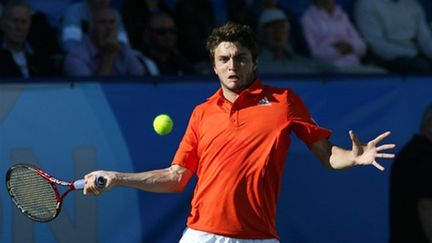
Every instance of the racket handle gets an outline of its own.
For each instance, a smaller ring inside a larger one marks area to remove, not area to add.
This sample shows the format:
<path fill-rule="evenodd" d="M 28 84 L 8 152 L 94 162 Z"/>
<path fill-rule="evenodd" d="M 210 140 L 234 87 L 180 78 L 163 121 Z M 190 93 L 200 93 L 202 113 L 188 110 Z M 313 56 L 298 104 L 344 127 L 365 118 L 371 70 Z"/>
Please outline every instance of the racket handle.
<path fill-rule="evenodd" d="M 85 179 L 81 179 L 76 181 L 73 183 L 73 187 L 74 186 L 76 190 L 80 190 L 84 188 L 85 181 L 83 180 Z"/>
<path fill-rule="evenodd" d="M 102 189 L 105 188 L 106 184 L 106 178 L 105 178 L 102 176 L 97 176 L 96 179 L 96 186 L 98 189 Z"/>
<path fill-rule="evenodd" d="M 101 176 L 97 176 L 96 179 L 96 186 L 98 189 L 102 189 L 105 188 L 106 183 L 106 179 L 105 178 Z M 85 181 L 83 180 L 85 179 L 82 179 L 75 181 L 73 184 L 75 188 L 75 189 L 80 190 L 84 188 Z"/>

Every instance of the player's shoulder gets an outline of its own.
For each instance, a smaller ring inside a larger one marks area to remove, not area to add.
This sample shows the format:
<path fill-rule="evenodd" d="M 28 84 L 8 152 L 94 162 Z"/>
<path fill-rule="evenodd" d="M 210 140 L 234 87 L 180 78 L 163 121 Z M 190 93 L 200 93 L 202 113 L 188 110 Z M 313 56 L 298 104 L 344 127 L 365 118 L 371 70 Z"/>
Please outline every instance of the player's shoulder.
<path fill-rule="evenodd" d="M 215 101 L 216 100 L 211 97 L 208 98 L 200 103 L 196 104 L 193 110 L 194 113 L 202 113 L 207 110 L 209 109 L 209 107 L 213 105 Z"/>
<path fill-rule="evenodd" d="M 210 105 L 211 101 L 207 100 L 205 101 L 204 101 L 196 105 L 194 109 L 196 111 L 200 111 L 204 110 Z"/>
<path fill-rule="evenodd" d="M 290 87 L 286 87 L 276 86 L 265 84 L 264 86 L 263 84 L 263 89 L 264 93 L 269 94 L 276 95 L 282 97 L 286 97 L 293 96 L 291 95 L 297 96 L 296 92 L 291 88 Z"/>
<path fill-rule="evenodd" d="M 210 100 L 206 100 L 201 103 L 198 104 L 193 108 L 191 116 L 191 120 L 199 121 L 203 119 L 204 116 L 210 111 L 214 111 L 213 107 L 212 109 L 212 104 Z"/>
<path fill-rule="evenodd" d="M 273 100 L 277 100 L 280 104 L 293 105 L 299 104 L 303 103 L 303 100 L 299 94 L 292 88 L 288 87 L 274 86 L 270 85 L 266 85 L 264 89 L 264 95 L 268 97 L 272 97 Z"/>

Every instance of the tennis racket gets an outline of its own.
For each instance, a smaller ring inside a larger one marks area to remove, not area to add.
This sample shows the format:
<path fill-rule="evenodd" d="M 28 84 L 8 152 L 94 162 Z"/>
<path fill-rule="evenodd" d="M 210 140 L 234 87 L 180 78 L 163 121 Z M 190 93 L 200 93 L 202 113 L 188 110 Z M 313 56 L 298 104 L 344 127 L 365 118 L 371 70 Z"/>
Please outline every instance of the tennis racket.
<path fill-rule="evenodd" d="M 40 222 L 49 222 L 58 216 L 61 210 L 63 199 L 72 191 L 84 189 L 84 179 L 82 179 L 72 182 L 63 181 L 53 177 L 42 170 L 30 164 L 17 164 L 8 169 L 6 176 L 6 186 L 9 194 L 16 207 L 26 216 L 32 220 Z M 98 188 L 104 188 L 107 180 L 101 176 L 96 179 L 96 184 Z M 58 186 L 64 186 L 69 188 L 61 194 L 60 193 Z"/>

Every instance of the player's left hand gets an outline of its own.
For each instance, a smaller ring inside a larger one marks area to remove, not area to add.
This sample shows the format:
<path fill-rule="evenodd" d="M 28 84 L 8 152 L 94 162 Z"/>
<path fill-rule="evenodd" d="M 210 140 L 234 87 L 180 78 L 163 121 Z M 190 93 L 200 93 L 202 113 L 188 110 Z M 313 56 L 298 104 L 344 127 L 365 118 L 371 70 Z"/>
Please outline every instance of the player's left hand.
<path fill-rule="evenodd" d="M 383 172 L 384 167 L 377 162 L 376 159 L 379 158 L 391 159 L 396 156 L 392 153 L 383 153 L 383 151 L 391 149 L 395 147 L 395 144 L 390 144 L 378 145 L 381 141 L 391 134 L 390 130 L 381 134 L 374 139 L 370 141 L 366 144 L 362 144 L 359 140 L 355 133 L 350 129 L 349 134 L 352 141 L 352 151 L 355 165 L 372 165 Z"/>

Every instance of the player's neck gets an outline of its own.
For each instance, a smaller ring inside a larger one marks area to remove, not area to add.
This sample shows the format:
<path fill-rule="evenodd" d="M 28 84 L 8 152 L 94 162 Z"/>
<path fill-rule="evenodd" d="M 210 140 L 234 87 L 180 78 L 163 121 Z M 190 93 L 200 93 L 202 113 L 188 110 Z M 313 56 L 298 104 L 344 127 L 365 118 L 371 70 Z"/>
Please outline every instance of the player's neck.
<path fill-rule="evenodd" d="M 223 95 L 225 99 L 232 103 L 234 103 L 237 98 L 239 97 L 240 93 L 235 92 L 223 87 L 222 89 Z"/>

